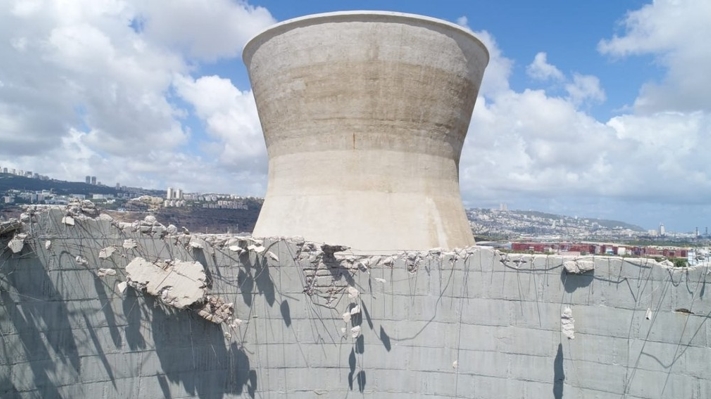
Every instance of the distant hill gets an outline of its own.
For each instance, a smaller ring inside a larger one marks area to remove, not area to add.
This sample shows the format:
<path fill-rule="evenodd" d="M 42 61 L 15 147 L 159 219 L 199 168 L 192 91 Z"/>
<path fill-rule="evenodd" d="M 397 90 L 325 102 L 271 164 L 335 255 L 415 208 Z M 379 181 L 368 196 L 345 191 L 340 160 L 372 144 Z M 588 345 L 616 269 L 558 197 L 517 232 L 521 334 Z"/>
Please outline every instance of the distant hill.
<path fill-rule="evenodd" d="M 111 194 L 116 195 L 119 191 L 112 187 L 87 184 L 83 182 L 70 182 L 58 180 L 44 180 L 13 175 L 12 174 L 0 173 L 0 193 L 10 190 L 23 190 L 32 191 L 51 190 L 53 193 L 62 195 L 75 194 L 81 194 L 85 195 L 96 194 Z"/>
<path fill-rule="evenodd" d="M 578 217 L 578 219 L 585 219 L 598 224 L 603 227 L 612 229 L 618 227 L 625 229 L 628 229 L 641 232 L 646 230 L 639 226 L 620 221 L 585 217 Z M 566 219 L 567 220 L 574 219 L 573 217 L 553 214 L 536 211 L 529 211 L 516 210 L 508 212 L 524 215 L 535 216 L 547 219 L 556 220 Z"/>

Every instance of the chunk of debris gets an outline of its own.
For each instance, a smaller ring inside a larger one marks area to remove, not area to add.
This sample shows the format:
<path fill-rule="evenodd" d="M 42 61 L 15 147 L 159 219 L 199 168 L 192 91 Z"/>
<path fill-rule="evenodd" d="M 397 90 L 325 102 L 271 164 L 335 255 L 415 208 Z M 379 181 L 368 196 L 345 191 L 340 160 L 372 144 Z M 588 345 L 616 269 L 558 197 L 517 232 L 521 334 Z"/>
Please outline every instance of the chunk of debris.
<path fill-rule="evenodd" d="M 236 318 L 235 318 L 230 325 L 230 327 L 234 328 L 238 328 L 243 322 L 243 320 Z"/>
<path fill-rule="evenodd" d="M 386 283 L 386 280 L 382 278 L 375 278 L 376 281 L 382 283 Z"/>
<path fill-rule="evenodd" d="M 73 226 L 75 225 L 75 221 L 73 217 L 68 215 L 62 218 L 61 223 L 62 223 L 69 226 Z"/>
<path fill-rule="evenodd" d="M 272 251 L 268 251 L 266 254 L 269 258 L 277 262 L 279 261 L 279 259 Z"/>
<path fill-rule="evenodd" d="M 458 362 L 459 361 L 455 360 L 452 365 L 453 368 L 456 369 L 458 368 Z"/>
<path fill-rule="evenodd" d="M 369 258 L 366 263 L 369 268 L 373 268 L 373 267 L 377 266 L 381 259 L 381 257 L 376 255 Z"/>
<path fill-rule="evenodd" d="M 361 309 L 359 305 L 357 305 L 351 309 L 350 314 L 353 315 L 357 314 L 361 312 Z"/>
<path fill-rule="evenodd" d="M 572 316 L 572 311 L 570 307 L 566 307 L 561 315 L 561 329 L 563 334 L 569 339 L 575 339 L 574 330 L 574 324 L 575 320 Z"/>
<path fill-rule="evenodd" d="M 387 256 L 389 257 L 384 258 L 381 263 L 386 266 L 392 266 L 394 262 L 394 258 L 391 256 Z"/>
<path fill-rule="evenodd" d="M 103 213 L 102 213 L 98 216 L 98 220 L 102 221 L 106 221 L 110 222 L 113 221 L 113 217 L 110 216 L 110 215 Z"/>
<path fill-rule="evenodd" d="M 323 257 L 324 259 L 335 260 L 335 255 L 333 255 L 337 252 L 342 252 L 350 249 L 350 247 L 341 245 L 335 245 L 323 244 L 320 248 L 323 253 Z"/>
<path fill-rule="evenodd" d="M 46 240 L 48 241 L 45 241 L 45 249 L 48 250 L 51 248 L 52 242 L 50 240 Z"/>
<path fill-rule="evenodd" d="M 28 235 L 24 233 L 21 233 L 16 235 L 11 239 L 7 245 L 7 246 L 13 253 L 17 253 L 21 252 L 24 246 L 25 240 L 26 239 Z"/>
<path fill-rule="evenodd" d="M 127 287 L 127 282 L 121 281 L 123 282 L 118 282 L 116 286 L 120 293 L 123 294 L 125 291 Z"/>
<path fill-rule="evenodd" d="M 230 338 L 231 340 L 231 335 L 230 333 L 226 331 L 225 333 L 224 331 L 224 335 L 225 339 L 229 340 Z"/>
<path fill-rule="evenodd" d="M 191 240 L 189 243 L 189 246 L 194 249 L 203 249 L 203 244 L 195 240 Z"/>
<path fill-rule="evenodd" d="M 351 314 L 350 312 L 346 312 L 342 314 L 342 317 L 345 323 L 349 323 L 351 319 Z"/>
<path fill-rule="evenodd" d="M 9 233 L 13 232 L 20 229 L 22 227 L 22 223 L 16 219 L 14 218 L 10 218 L 9 220 L 5 221 L 0 221 L 0 236 L 5 235 L 9 235 Z"/>
<path fill-rule="evenodd" d="M 684 308 L 679 308 L 674 310 L 676 313 L 680 313 L 690 315 L 694 315 L 694 313 L 688 309 Z"/>
<path fill-rule="evenodd" d="M 99 212 L 96 208 L 96 206 L 92 201 L 88 200 L 83 200 L 81 203 L 80 207 L 80 211 L 85 214 L 90 216 L 94 216 Z"/>
<path fill-rule="evenodd" d="M 155 216 L 151 215 L 147 215 L 144 219 L 144 223 L 145 222 L 152 224 L 157 222 L 157 220 Z"/>
<path fill-rule="evenodd" d="M 116 248 L 112 246 L 111 246 L 104 248 L 99 251 L 99 258 L 102 259 L 106 259 L 110 257 L 116 250 Z"/>
<path fill-rule="evenodd" d="M 125 239 L 123 243 L 123 248 L 126 249 L 132 249 L 137 247 L 137 244 L 135 240 L 133 239 Z"/>
<path fill-rule="evenodd" d="M 252 244 L 247 247 L 248 250 L 259 254 L 263 252 L 264 252 L 265 248 L 264 247 L 260 245 Z"/>
<path fill-rule="evenodd" d="M 589 271 L 594 270 L 594 262 L 590 260 L 580 260 L 577 259 L 573 260 L 568 260 L 563 263 L 563 265 L 567 273 L 574 274 L 581 274 Z"/>
<path fill-rule="evenodd" d="M 233 252 L 238 252 L 236 253 L 241 254 L 245 250 L 238 245 L 232 245 L 228 247 L 229 250 Z"/>
<path fill-rule="evenodd" d="M 125 222 L 119 222 L 118 224 L 118 228 L 125 231 L 128 230 L 133 230 L 134 226 L 133 223 Z"/>
<path fill-rule="evenodd" d="M 356 326 L 352 328 L 351 327 L 351 332 L 352 338 L 357 338 L 360 336 L 361 332 L 361 326 Z"/>
<path fill-rule="evenodd" d="M 170 223 L 166 229 L 167 234 L 174 235 L 178 233 L 178 227 Z"/>
<path fill-rule="evenodd" d="M 648 308 L 646 312 L 645 318 L 647 319 L 645 320 L 651 320 L 652 318 L 652 314 L 653 316 L 651 308 Z"/>
<path fill-rule="evenodd" d="M 136 289 L 145 291 L 151 295 L 159 297 L 167 304 L 176 308 L 181 309 L 200 301 L 206 296 L 206 276 L 204 268 L 199 262 L 188 262 L 176 260 L 158 265 L 150 262 L 141 257 L 136 257 L 126 267 L 128 284 Z"/>
<path fill-rule="evenodd" d="M 29 222 L 30 220 L 30 214 L 26 213 L 21 213 L 20 216 L 20 221 L 25 222 Z"/>
<path fill-rule="evenodd" d="M 207 320 L 217 324 L 222 323 L 232 317 L 233 312 L 233 303 L 226 303 L 221 299 L 215 296 L 209 296 L 201 308 L 198 309 L 198 315 L 199 315 Z"/>
<path fill-rule="evenodd" d="M 97 273 L 98 277 L 111 276 L 115 276 L 117 273 L 115 269 L 111 268 L 100 268 Z"/>
<path fill-rule="evenodd" d="M 356 288 L 352 287 L 349 286 L 347 290 L 348 292 L 349 298 L 353 299 L 358 297 L 359 296 L 359 292 Z"/>
<path fill-rule="evenodd" d="M 77 264 L 83 265 L 84 266 L 88 265 L 88 260 L 85 258 L 81 256 L 76 256 L 75 260 Z"/>

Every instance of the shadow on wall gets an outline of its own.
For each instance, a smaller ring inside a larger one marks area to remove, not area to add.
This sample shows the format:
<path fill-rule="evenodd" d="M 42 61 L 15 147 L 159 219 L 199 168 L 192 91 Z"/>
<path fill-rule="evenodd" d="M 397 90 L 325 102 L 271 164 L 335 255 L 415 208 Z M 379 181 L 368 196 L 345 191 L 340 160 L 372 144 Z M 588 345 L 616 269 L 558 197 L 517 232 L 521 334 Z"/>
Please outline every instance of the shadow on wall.
<path fill-rule="evenodd" d="M 556 356 L 554 362 L 554 372 L 553 391 L 554 399 L 563 399 L 563 392 L 565 376 L 564 372 L 563 363 L 563 357 L 562 344 L 559 344 Z"/>
<path fill-rule="evenodd" d="M 0 282 L 0 309 L 4 309 L 5 316 L 10 322 L 17 333 L 10 335 L 19 341 L 11 342 L 8 331 L 2 331 L 3 335 L 8 335 L 2 340 L 0 364 L 10 364 L 27 362 L 32 372 L 33 386 L 37 387 L 42 397 L 61 397 L 58 388 L 49 376 L 57 374 L 57 361 L 69 365 L 77 376 L 80 371 L 80 360 L 77 346 L 73 335 L 66 303 L 55 287 L 45 269 L 40 262 L 31 262 L 23 261 L 21 267 L 19 258 L 11 258 L 0 254 L 0 274 L 4 278 Z M 12 397 L 15 386 L 2 379 L 0 383 L 0 397 Z M 51 331 L 40 331 L 40 325 L 53 326 Z"/>
<path fill-rule="evenodd" d="M 156 373 L 164 373 L 166 379 L 173 383 L 181 383 L 185 391 L 202 399 L 222 398 L 226 394 L 240 395 L 245 391 L 254 398 L 257 387 L 257 372 L 250 368 L 250 361 L 245 351 L 238 347 L 236 343 L 226 346 L 221 327 L 205 320 L 191 312 L 179 311 L 164 307 L 151 297 L 145 297 L 146 308 L 153 309 L 151 322 L 152 336 L 160 366 Z M 165 397 L 171 397 L 167 382 L 159 379 Z"/>
<path fill-rule="evenodd" d="M 209 322 L 191 312 L 177 310 L 162 305 L 154 297 L 143 296 L 145 312 L 133 310 L 138 316 L 127 316 L 129 324 L 127 328 L 127 340 L 130 347 L 139 347 L 146 344 L 140 333 L 141 313 L 152 317 L 151 324 L 152 336 L 160 366 L 156 372 L 159 383 L 165 397 L 171 397 L 170 383 L 181 383 L 185 392 L 203 399 L 221 398 L 225 395 L 241 395 L 246 392 L 250 397 L 255 397 L 258 384 L 257 371 L 250 368 L 250 361 L 247 352 L 236 343 L 226 346 L 221 326 Z M 237 280 L 242 298 L 247 307 L 251 307 L 254 302 L 254 295 L 261 295 L 270 307 L 275 305 L 275 288 L 269 272 L 268 260 L 260 259 L 254 262 L 246 252 L 239 260 L 241 264 Z M 216 283 L 213 277 L 222 278 L 208 273 L 213 267 L 202 251 L 193 251 L 194 259 L 204 266 L 209 280 Z M 279 305 L 281 314 L 287 327 L 291 326 L 291 316 L 288 302 L 284 299 Z M 140 299 L 136 298 L 132 300 L 140 303 Z M 128 331 L 134 332 L 129 336 Z"/>
<path fill-rule="evenodd" d="M 588 286 L 595 280 L 594 272 L 589 272 L 581 274 L 573 274 L 566 272 L 564 269 L 561 273 L 561 281 L 563 284 L 564 288 L 567 293 L 572 293 L 579 288 L 583 288 Z"/>

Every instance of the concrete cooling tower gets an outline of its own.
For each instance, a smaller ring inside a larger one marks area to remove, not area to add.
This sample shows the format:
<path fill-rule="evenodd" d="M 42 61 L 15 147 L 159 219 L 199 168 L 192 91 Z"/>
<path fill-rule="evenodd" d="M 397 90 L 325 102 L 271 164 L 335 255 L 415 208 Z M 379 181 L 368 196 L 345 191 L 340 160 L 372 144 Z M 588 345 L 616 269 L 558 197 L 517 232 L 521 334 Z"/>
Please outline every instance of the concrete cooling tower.
<path fill-rule="evenodd" d="M 355 250 L 369 252 L 464 247 L 475 244 L 461 200 L 458 178 L 460 154 L 489 54 L 484 45 L 468 31 L 452 23 L 421 16 L 386 12 L 359 12 L 321 14 L 294 19 L 276 25 L 254 37 L 245 47 L 243 57 L 249 73 L 269 156 L 269 181 L 264 204 L 254 231 L 255 236 L 301 236 L 309 240 L 350 246 Z"/>

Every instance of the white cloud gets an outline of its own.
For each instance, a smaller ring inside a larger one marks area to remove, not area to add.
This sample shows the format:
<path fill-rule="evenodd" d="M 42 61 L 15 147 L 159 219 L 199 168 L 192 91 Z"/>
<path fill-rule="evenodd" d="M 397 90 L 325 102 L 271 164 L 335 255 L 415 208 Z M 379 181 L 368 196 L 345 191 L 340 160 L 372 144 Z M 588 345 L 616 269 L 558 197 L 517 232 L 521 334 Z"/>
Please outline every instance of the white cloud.
<path fill-rule="evenodd" d="M 186 50 L 191 56 L 205 60 L 213 60 L 219 57 L 234 57 L 239 55 L 245 42 L 263 28 L 276 22 L 266 8 L 252 6 L 241 0 L 173 0 L 168 3 L 159 0 L 138 1 L 137 23 L 141 25 L 147 37 L 160 43 Z"/>
<path fill-rule="evenodd" d="M 527 66 L 526 71 L 531 78 L 543 81 L 551 80 L 556 81 L 564 80 L 564 74 L 556 67 L 547 62 L 547 54 L 544 52 L 540 52 L 536 54 L 533 62 Z"/>
<path fill-rule="evenodd" d="M 252 120 L 254 113 L 247 104 L 252 100 L 248 92 L 226 105 L 237 108 L 220 110 L 224 126 L 219 128 L 219 116 L 205 114 L 212 135 L 206 143 L 203 136 L 190 134 L 190 109 L 175 98 L 174 77 L 196 82 L 192 76 L 201 61 L 238 56 L 247 39 L 274 21 L 269 12 L 240 1 L 200 1 L 78 0 L 68 1 L 16 0 L 0 8 L 0 82 L 0 164 L 71 180 L 82 180 L 87 173 L 128 184 L 154 183 L 154 187 L 164 186 L 164 182 L 182 182 L 184 188 L 200 186 L 221 186 L 228 181 L 263 192 L 263 185 L 233 164 L 221 162 L 237 144 L 225 132 L 234 120 Z M 212 152 L 201 154 L 199 148 L 222 148 L 215 161 Z M 250 134 L 254 134 L 254 125 L 250 125 Z M 264 146 L 261 137 L 256 142 Z"/>
<path fill-rule="evenodd" d="M 513 66 L 513 62 L 511 59 L 504 57 L 493 36 L 488 31 L 472 31 L 468 24 L 468 20 L 465 15 L 457 19 L 457 24 L 470 31 L 487 47 L 490 57 L 489 63 L 485 70 L 483 79 L 479 94 L 486 97 L 493 96 L 499 93 L 509 90 L 509 79 Z"/>
<path fill-rule="evenodd" d="M 666 69 L 666 75 L 661 82 L 650 81 L 643 86 L 635 103 L 635 109 L 639 112 L 650 113 L 669 110 L 686 111 L 706 110 L 711 112 L 711 98 L 708 94 L 708 89 L 711 85 L 711 48 L 708 44 L 708 39 L 711 35 L 711 25 L 708 20 L 711 15 L 711 2 L 704 0 L 657 0 L 638 10 L 628 13 L 623 22 L 625 32 L 621 35 L 615 35 L 612 39 L 600 41 L 598 48 L 601 53 L 617 57 L 646 54 L 653 55 L 657 63 Z"/>
<path fill-rule="evenodd" d="M 565 89 L 569 96 L 569 98 L 573 103 L 578 105 L 587 102 L 604 102 L 606 98 L 604 91 L 600 86 L 599 78 L 591 75 L 583 75 L 575 73 L 577 74 L 573 74 L 573 81 L 565 85 Z"/>
<path fill-rule="evenodd" d="M 542 200 L 558 204 L 589 203 L 591 198 L 603 199 L 607 202 L 628 201 L 698 204 L 711 195 L 711 170 L 706 165 L 704 149 L 711 147 L 711 116 L 705 112 L 658 112 L 642 115 L 621 115 L 606 121 L 597 120 L 579 106 L 606 100 L 598 77 L 574 73 L 570 78 L 552 71 L 560 71 L 539 53 L 528 70 L 536 77 L 552 77 L 564 83 L 567 96 L 553 96 L 544 90 L 500 90 L 478 98 L 460 163 L 460 182 L 463 196 L 467 204 L 497 204 L 501 202 L 530 204 Z M 502 54 L 498 49 L 489 47 L 493 54 Z M 488 46 L 496 45 L 492 40 Z"/>
<path fill-rule="evenodd" d="M 217 156 L 222 164 L 235 166 L 241 169 L 247 169 L 264 174 L 266 170 L 266 149 L 263 141 L 260 124 L 255 102 L 251 91 L 240 92 L 228 79 L 220 78 L 216 76 L 204 76 L 196 80 L 183 76 L 179 76 L 174 80 L 174 85 L 179 95 L 195 107 L 197 115 L 205 122 L 207 130 L 220 144 L 217 148 Z"/>

